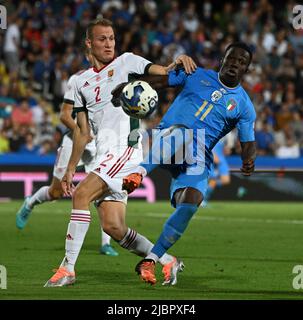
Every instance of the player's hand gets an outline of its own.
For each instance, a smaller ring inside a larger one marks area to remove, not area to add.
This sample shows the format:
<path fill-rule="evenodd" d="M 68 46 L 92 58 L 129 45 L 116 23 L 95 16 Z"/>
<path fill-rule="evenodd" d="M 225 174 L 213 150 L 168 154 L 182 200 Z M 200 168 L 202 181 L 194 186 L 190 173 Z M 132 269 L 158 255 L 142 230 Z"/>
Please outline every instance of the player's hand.
<path fill-rule="evenodd" d="M 241 169 L 242 175 L 246 176 L 250 176 L 252 172 L 253 172 L 255 167 L 254 162 L 254 160 L 252 159 L 248 160 L 246 160 L 242 162 L 242 167 Z"/>
<path fill-rule="evenodd" d="M 116 86 L 111 92 L 111 93 L 113 96 L 111 100 L 112 104 L 116 107 L 120 107 L 121 106 L 120 97 L 123 89 L 128 83 L 127 81 Z"/>
<path fill-rule="evenodd" d="M 73 177 L 75 172 L 71 170 L 67 170 L 61 181 L 61 186 L 63 190 L 65 196 L 72 196 L 74 190 L 74 186 L 72 182 L 73 181 Z"/>
<path fill-rule="evenodd" d="M 94 140 L 94 137 L 90 134 L 88 139 L 88 143 L 89 143 Z"/>
<path fill-rule="evenodd" d="M 178 67 L 178 65 L 183 65 L 184 68 L 186 73 L 190 74 L 196 70 L 197 66 L 193 59 L 190 57 L 186 55 L 182 54 L 176 58 L 175 63 Z"/>
<path fill-rule="evenodd" d="M 141 174 L 139 173 L 132 173 L 124 178 L 123 180 L 122 189 L 127 191 L 129 195 L 131 193 L 135 190 L 135 189 L 139 187 L 141 183 L 143 178 Z"/>

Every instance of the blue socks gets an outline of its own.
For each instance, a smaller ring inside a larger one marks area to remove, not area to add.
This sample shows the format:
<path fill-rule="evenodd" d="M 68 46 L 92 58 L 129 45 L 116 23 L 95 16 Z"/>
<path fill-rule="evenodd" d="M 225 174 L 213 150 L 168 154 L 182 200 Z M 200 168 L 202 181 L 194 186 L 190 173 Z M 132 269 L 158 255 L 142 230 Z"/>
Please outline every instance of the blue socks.
<path fill-rule="evenodd" d="M 155 254 L 160 258 L 181 236 L 185 230 L 189 222 L 194 214 L 197 210 L 198 206 L 194 204 L 183 203 L 177 205 L 175 211 L 168 219 L 165 224 L 162 232 L 159 238 L 151 251 L 151 253 Z"/>

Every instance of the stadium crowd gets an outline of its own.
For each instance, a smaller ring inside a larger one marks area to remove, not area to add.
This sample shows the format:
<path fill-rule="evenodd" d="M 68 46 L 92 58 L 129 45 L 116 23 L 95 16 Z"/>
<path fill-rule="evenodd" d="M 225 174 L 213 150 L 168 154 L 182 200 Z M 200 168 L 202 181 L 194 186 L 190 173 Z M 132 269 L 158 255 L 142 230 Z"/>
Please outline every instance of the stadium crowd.
<path fill-rule="evenodd" d="M 303 29 L 295 30 L 292 24 L 294 1 L 275 2 L 267 0 L 230 2 L 213 1 L 121 0 L 59 1 L 40 0 L 42 1 L 1 1 L 7 10 L 7 30 L 0 30 L 0 153 L 12 152 L 38 154 L 42 155 L 55 152 L 61 140 L 65 127 L 59 123 L 60 106 L 70 75 L 88 66 L 83 51 L 86 27 L 90 21 L 99 15 L 112 20 L 115 26 L 117 55 L 127 51 L 143 56 L 155 63 L 167 65 L 182 53 L 190 55 L 198 65 L 208 68 L 218 69 L 221 57 L 227 44 L 233 41 L 242 40 L 252 47 L 254 56 L 250 71 L 246 76 L 243 85 L 251 97 L 257 113 L 256 138 L 259 155 L 271 155 L 287 158 L 295 158 L 303 154 Z M 160 92 L 160 107 L 156 114 L 147 122 L 148 126 L 155 126 L 176 95 L 176 89 L 168 89 Z M 240 153 L 236 137 L 236 130 L 228 135 L 227 144 L 230 154 Z"/>

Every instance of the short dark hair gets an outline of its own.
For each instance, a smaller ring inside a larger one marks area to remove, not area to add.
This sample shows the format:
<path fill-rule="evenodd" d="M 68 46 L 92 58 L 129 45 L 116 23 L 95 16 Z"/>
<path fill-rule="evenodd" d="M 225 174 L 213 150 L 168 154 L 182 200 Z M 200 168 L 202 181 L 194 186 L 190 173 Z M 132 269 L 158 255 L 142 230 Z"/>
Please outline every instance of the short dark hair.
<path fill-rule="evenodd" d="M 90 22 L 87 28 L 86 33 L 86 38 L 91 39 L 92 39 L 92 31 L 94 27 L 98 25 L 106 27 L 112 27 L 113 29 L 113 24 L 110 20 L 103 18 L 99 18 Z"/>
<path fill-rule="evenodd" d="M 251 49 L 246 43 L 242 42 L 234 42 L 230 44 L 226 47 L 224 54 L 224 56 L 225 56 L 229 49 L 233 48 L 234 47 L 241 48 L 248 52 L 250 57 L 249 64 L 251 63 L 253 54 Z"/>

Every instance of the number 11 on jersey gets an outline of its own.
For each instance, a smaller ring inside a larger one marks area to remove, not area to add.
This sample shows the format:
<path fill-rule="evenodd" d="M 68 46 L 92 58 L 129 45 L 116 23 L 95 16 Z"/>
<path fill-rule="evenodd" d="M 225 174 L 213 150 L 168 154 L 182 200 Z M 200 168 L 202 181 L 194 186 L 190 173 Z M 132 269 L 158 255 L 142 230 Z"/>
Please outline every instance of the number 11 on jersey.
<path fill-rule="evenodd" d="M 196 117 L 199 117 L 204 110 L 208 104 L 209 104 L 208 108 L 205 111 L 200 118 L 201 121 L 203 121 L 208 114 L 209 114 L 213 107 L 214 106 L 207 101 L 205 99 L 203 103 L 200 107 L 195 114 Z"/>

